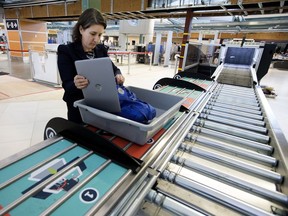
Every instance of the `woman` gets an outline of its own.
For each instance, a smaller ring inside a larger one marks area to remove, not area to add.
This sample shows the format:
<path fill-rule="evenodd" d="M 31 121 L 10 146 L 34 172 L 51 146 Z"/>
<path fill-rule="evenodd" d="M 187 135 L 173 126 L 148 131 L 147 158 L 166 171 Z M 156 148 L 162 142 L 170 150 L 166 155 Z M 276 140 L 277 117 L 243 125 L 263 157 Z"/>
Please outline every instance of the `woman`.
<path fill-rule="evenodd" d="M 79 18 L 78 21 L 74 27 L 72 35 L 73 42 L 67 45 L 59 45 L 58 50 L 58 67 L 64 90 L 65 90 L 63 98 L 67 105 L 68 113 L 68 120 L 78 123 L 82 123 L 82 119 L 79 110 L 73 106 L 75 101 L 84 98 L 82 91 L 82 89 L 88 86 L 89 82 L 86 78 L 80 75 L 77 75 L 77 73 L 74 62 L 77 60 L 92 58 L 108 57 L 107 48 L 102 44 L 100 44 L 100 39 L 106 27 L 106 22 L 100 12 L 93 8 L 91 8 L 84 11 Z M 123 84 L 124 80 L 120 70 L 112 63 L 116 81 L 119 84 Z"/>

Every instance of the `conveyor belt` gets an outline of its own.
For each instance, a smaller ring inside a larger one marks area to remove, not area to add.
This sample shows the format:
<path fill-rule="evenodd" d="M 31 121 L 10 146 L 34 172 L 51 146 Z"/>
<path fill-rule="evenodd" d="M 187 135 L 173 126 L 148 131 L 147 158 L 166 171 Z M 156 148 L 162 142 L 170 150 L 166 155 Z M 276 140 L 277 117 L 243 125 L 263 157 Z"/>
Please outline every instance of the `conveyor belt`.
<path fill-rule="evenodd" d="M 274 214 L 287 215 L 288 198 L 286 185 L 282 185 L 282 188 L 286 188 L 286 193 L 281 192 L 281 184 L 283 183 L 284 176 L 277 172 L 278 163 L 283 163 L 273 156 L 274 147 L 270 145 L 275 141 L 269 123 L 255 89 L 224 84 L 218 84 L 210 95 L 208 101 L 199 109 L 194 111 L 197 118 L 183 140 L 179 144 L 176 151 L 170 153 L 170 160 L 163 167 L 164 161 L 159 162 L 160 179 L 157 185 L 148 195 L 140 211 L 153 215 L 157 212 L 164 212 L 168 215 L 262 215 L 270 215 Z M 166 203 L 168 199 L 174 201 L 169 203 L 177 202 L 179 206 L 175 205 L 175 208 Z"/>
<path fill-rule="evenodd" d="M 2 210 L 0 214 L 21 215 L 90 215 L 219 215 L 287 215 L 288 198 L 287 167 L 287 160 L 283 145 L 288 145 L 286 140 L 278 140 L 281 135 L 271 119 L 264 97 L 259 88 L 251 88 L 222 84 L 198 75 L 178 77 L 176 82 L 172 79 L 160 80 L 155 90 L 186 97 L 184 112 L 180 112 L 157 134 L 153 137 L 153 141 L 142 146 L 135 144 L 91 126 L 83 127 L 67 124 L 61 125 L 62 120 L 57 119 L 57 125 L 49 129 L 57 131 L 58 135 L 49 139 L 14 158 L 2 161 L 0 172 L 0 202 Z"/>

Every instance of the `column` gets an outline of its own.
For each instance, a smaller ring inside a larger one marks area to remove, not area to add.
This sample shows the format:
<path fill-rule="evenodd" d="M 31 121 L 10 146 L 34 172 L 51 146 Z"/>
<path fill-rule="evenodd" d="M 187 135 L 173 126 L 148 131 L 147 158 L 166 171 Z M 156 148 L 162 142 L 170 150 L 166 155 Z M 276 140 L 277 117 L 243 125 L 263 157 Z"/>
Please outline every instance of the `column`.
<path fill-rule="evenodd" d="M 164 61 L 164 65 L 162 66 L 167 67 L 168 67 L 169 63 L 170 54 L 171 50 L 172 44 L 173 31 L 168 31 L 167 36 L 167 40 L 165 52 Z"/>
<path fill-rule="evenodd" d="M 188 41 L 189 43 L 191 28 L 191 23 L 193 16 L 193 11 L 191 10 L 187 10 L 187 13 L 185 23 L 183 37 L 181 47 L 181 52 L 180 56 L 178 72 L 184 71 L 184 69 L 182 68 L 184 56 L 185 50 L 185 46 Z"/>
<path fill-rule="evenodd" d="M 161 33 L 156 33 L 156 41 L 154 53 L 154 58 L 153 65 L 158 65 L 159 63 L 160 50 L 161 42 L 161 37 L 162 37 Z"/>

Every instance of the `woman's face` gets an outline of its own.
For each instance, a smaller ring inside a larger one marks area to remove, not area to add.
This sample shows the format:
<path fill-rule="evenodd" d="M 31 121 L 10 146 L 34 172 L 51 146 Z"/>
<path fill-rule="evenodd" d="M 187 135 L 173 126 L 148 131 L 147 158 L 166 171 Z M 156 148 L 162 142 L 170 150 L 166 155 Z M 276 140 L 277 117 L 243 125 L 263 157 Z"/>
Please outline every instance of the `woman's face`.
<path fill-rule="evenodd" d="M 92 25 L 88 28 L 87 29 L 83 29 L 81 25 L 79 29 L 81 36 L 82 34 L 82 45 L 85 52 L 86 52 L 90 51 L 96 47 L 96 46 L 100 41 L 100 39 L 104 31 L 105 30 L 103 26 L 98 24 L 93 24 L 95 25 Z"/>

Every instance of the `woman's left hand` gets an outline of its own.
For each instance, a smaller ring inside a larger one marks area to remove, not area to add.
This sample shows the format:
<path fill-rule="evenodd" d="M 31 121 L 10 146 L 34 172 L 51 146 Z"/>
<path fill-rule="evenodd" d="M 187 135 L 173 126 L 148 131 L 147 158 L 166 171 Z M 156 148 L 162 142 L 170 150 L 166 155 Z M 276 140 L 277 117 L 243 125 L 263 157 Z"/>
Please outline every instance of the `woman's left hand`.
<path fill-rule="evenodd" d="M 125 79 L 123 75 L 119 74 L 118 73 L 115 77 L 117 84 L 122 85 L 124 83 Z"/>

